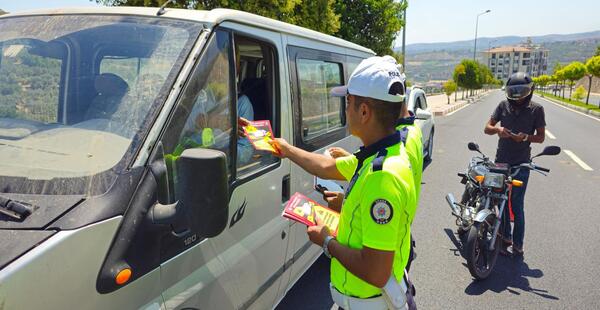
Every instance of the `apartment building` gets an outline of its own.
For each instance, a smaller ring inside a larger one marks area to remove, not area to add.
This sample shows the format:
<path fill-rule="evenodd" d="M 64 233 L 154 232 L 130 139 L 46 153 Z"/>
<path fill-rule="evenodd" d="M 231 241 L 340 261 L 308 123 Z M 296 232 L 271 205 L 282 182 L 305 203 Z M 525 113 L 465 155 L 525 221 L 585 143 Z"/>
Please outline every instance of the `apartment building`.
<path fill-rule="evenodd" d="M 548 58 L 549 50 L 528 43 L 527 44 L 516 46 L 507 46 L 492 48 L 483 52 L 487 61 L 487 66 L 498 80 L 506 81 L 512 73 L 521 72 L 525 72 L 534 77 L 547 73 L 548 65 Z"/>

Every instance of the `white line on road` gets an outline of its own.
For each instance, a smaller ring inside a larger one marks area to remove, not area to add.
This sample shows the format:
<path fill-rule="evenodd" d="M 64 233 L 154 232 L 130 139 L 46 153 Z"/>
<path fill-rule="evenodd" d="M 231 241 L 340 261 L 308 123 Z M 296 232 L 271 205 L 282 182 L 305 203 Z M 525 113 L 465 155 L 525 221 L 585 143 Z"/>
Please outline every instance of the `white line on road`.
<path fill-rule="evenodd" d="M 455 113 L 462 110 L 463 109 L 469 106 L 469 104 L 467 104 L 462 107 L 450 113 L 446 114 L 446 116 L 450 116 Z"/>
<path fill-rule="evenodd" d="M 564 106 L 547 99 L 537 96 L 540 99 L 544 100 L 553 104 L 557 106 L 579 114 L 583 116 L 587 117 L 596 121 L 600 122 L 600 118 L 597 118 L 581 112 L 575 110 Z"/>
<path fill-rule="evenodd" d="M 551 139 L 556 140 L 556 138 L 550 131 L 546 129 L 545 132 L 546 135 Z"/>
<path fill-rule="evenodd" d="M 585 170 L 588 171 L 593 171 L 593 169 L 588 165 L 584 162 L 570 150 L 564 150 L 564 151 L 568 156 Z"/>

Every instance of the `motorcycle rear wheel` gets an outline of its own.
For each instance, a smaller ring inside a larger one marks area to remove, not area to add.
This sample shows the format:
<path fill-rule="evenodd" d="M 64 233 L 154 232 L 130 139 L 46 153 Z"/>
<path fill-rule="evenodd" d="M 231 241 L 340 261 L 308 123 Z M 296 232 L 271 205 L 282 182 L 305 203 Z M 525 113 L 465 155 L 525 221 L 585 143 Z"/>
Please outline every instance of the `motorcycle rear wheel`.
<path fill-rule="evenodd" d="M 468 268 L 472 276 L 477 280 L 483 280 L 489 277 L 495 265 L 500 248 L 500 238 L 496 238 L 494 250 L 490 252 L 489 247 L 493 234 L 493 226 L 489 223 L 493 223 L 496 221 L 487 221 L 473 223 L 471 227 L 467 238 L 466 255 Z"/>

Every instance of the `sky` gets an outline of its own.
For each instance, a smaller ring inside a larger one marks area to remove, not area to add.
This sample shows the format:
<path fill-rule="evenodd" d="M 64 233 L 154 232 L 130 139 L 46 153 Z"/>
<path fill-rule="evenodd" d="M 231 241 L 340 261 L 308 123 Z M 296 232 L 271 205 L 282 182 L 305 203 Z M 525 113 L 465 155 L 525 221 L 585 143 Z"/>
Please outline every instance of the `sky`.
<path fill-rule="evenodd" d="M 600 30 L 600 0 L 441 0 L 408 0 L 406 44 L 444 42 L 473 39 L 475 34 L 476 15 L 489 9 L 491 12 L 479 17 L 478 37 L 492 37 L 513 35 L 522 36 L 533 36 L 551 34 L 562 34 L 584 32 Z M 10 12 L 15 12 L 33 9 L 75 6 L 97 6 L 96 1 L 82 0 L 0 0 L 0 9 Z M 397 45 L 401 45 L 401 41 L 397 40 Z"/>

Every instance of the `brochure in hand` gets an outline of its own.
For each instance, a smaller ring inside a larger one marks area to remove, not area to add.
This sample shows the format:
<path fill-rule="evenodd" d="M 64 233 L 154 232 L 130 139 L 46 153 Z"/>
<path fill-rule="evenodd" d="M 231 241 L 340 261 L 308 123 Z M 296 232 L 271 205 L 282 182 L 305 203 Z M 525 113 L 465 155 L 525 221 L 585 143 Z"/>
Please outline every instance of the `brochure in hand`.
<path fill-rule="evenodd" d="M 289 219 L 296 221 L 308 226 L 313 226 L 317 225 L 317 218 L 324 225 L 328 227 L 332 235 L 336 237 L 339 223 L 339 213 L 319 204 L 318 203 L 299 193 L 295 193 L 288 202 L 283 212 L 282 216 Z"/>
<path fill-rule="evenodd" d="M 273 134 L 270 122 L 269 120 L 262 120 L 258 121 L 250 121 L 248 126 L 243 127 L 244 133 L 251 143 L 256 150 L 260 150 L 269 151 L 274 153 L 278 153 L 278 150 L 273 147 L 269 142 L 273 140 Z"/>

